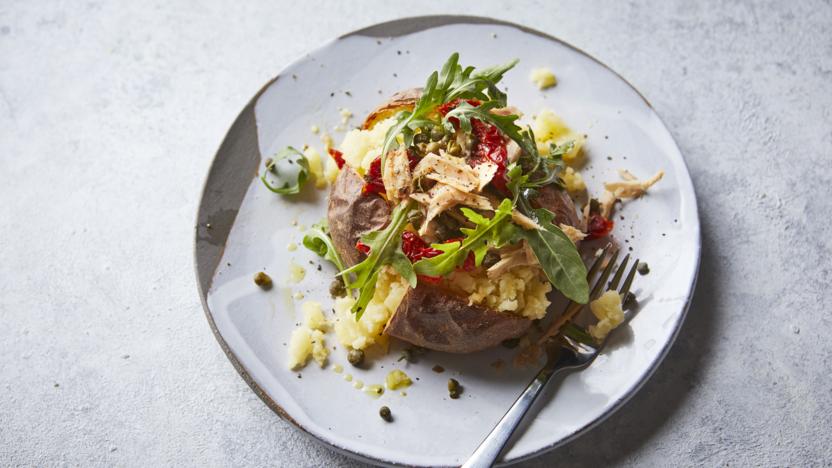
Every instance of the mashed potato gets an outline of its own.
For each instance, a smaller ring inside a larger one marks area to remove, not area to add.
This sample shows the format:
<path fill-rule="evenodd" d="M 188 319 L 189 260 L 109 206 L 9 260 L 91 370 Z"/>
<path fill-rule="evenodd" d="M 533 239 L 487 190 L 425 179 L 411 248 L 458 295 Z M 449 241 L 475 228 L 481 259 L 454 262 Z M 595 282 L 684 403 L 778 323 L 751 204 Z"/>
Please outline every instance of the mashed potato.
<path fill-rule="evenodd" d="M 530 80 L 541 90 L 549 88 L 555 86 L 557 83 L 557 79 L 553 72 L 549 69 L 544 67 L 542 68 L 538 68 L 532 69 L 530 76 Z"/>
<path fill-rule="evenodd" d="M 564 162 L 569 165 L 579 165 L 581 161 L 579 156 L 586 139 L 584 135 L 576 133 L 570 129 L 560 117 L 550 110 L 542 110 L 534 119 L 532 127 L 541 156 L 549 153 L 549 145 L 554 144 L 559 145 L 572 141 L 573 145 L 572 149 L 563 155 Z"/>
<path fill-rule="evenodd" d="M 406 281 L 390 267 L 385 267 L 379 276 L 374 294 L 360 320 L 356 321 L 350 309 L 356 300 L 350 297 L 338 298 L 335 303 L 335 309 L 336 317 L 334 326 L 339 342 L 343 345 L 355 349 L 364 349 L 382 340 L 382 333 L 387 323 L 400 304 L 409 287 Z"/>
<path fill-rule="evenodd" d="M 611 331 L 622 323 L 624 319 L 624 314 L 622 308 L 622 303 L 620 295 L 615 291 L 607 291 L 597 299 L 590 303 L 590 309 L 595 317 L 600 321 L 595 325 L 590 325 L 588 329 L 591 336 L 599 340 L 603 340 Z"/>
<path fill-rule="evenodd" d="M 571 167 L 566 167 L 566 169 L 562 172 L 561 177 L 564 182 L 565 187 L 568 192 L 573 195 L 579 195 L 586 191 L 586 184 L 580 173 L 576 171 Z"/>
<path fill-rule="evenodd" d="M 324 315 L 320 303 L 309 301 L 300 306 L 304 316 L 304 324 L 295 329 L 290 337 L 288 354 L 289 358 L 288 365 L 290 369 L 296 369 L 304 367 L 311 356 L 322 368 L 325 364 L 329 353 L 325 343 L 324 333 L 329 325 Z"/>
<path fill-rule="evenodd" d="M 364 175 L 368 169 L 372 161 L 379 156 L 388 129 L 395 123 L 395 119 L 390 118 L 377 123 L 371 130 L 365 130 L 355 129 L 347 132 L 340 146 L 340 150 L 343 154 L 344 159 L 347 164 L 356 170 L 359 174 Z"/>
<path fill-rule="evenodd" d="M 469 305 L 482 305 L 497 311 L 513 313 L 531 319 L 539 319 L 545 316 L 550 301 L 546 298 L 546 294 L 551 291 L 552 287 L 548 281 L 540 278 L 540 270 L 534 267 L 525 266 L 514 269 L 500 276 L 496 281 L 488 278 L 484 273 L 474 274 L 466 272 L 456 272 L 451 275 L 448 283 L 452 291 L 469 299 Z"/>

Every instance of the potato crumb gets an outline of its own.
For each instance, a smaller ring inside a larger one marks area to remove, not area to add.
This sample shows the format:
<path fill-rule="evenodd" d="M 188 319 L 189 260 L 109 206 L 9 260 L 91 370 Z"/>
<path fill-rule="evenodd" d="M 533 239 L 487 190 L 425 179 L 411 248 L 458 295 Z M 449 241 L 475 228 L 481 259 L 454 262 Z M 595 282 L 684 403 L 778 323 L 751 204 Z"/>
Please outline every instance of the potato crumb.
<path fill-rule="evenodd" d="M 550 110 L 542 110 L 534 119 L 532 126 L 538 148 L 541 154 L 545 155 L 549 153 L 549 147 L 551 144 L 560 145 L 572 142 L 572 148 L 563 155 L 564 162 L 568 165 L 577 166 L 582 163 L 581 150 L 586 141 L 586 137 L 571 130 L 560 117 Z"/>
<path fill-rule="evenodd" d="M 396 390 L 401 388 L 405 388 L 409 387 L 412 383 L 412 381 L 406 373 L 397 369 L 392 371 L 386 376 L 385 383 L 386 387 L 390 390 Z"/>
<path fill-rule="evenodd" d="M 306 270 L 301 266 L 294 262 L 294 260 L 290 260 L 289 267 L 289 281 L 292 283 L 298 283 L 302 281 L 305 277 Z"/>
<path fill-rule="evenodd" d="M 291 252 L 292 252 L 296 251 L 298 247 L 296 243 L 292 242 L 291 242 L 287 244 L 287 250 Z"/>
<path fill-rule="evenodd" d="M 530 80 L 541 90 L 553 87 L 557 85 L 557 79 L 553 72 L 548 67 L 542 67 L 538 68 L 532 69 L 530 76 Z"/>
<path fill-rule="evenodd" d="M 607 291 L 597 299 L 590 303 L 590 309 L 593 314 L 598 320 L 597 324 L 590 325 L 588 329 L 591 336 L 598 340 L 603 340 L 609 333 L 623 322 L 624 316 L 620 295 L 615 291 Z"/>
<path fill-rule="evenodd" d="M 296 300 L 303 300 L 305 296 L 302 292 L 298 291 L 299 292 L 294 293 L 292 297 Z"/>
<path fill-rule="evenodd" d="M 324 331 L 328 328 L 329 323 L 324 315 L 322 307 L 320 303 L 315 301 L 307 301 L 302 304 L 301 308 L 304 318 L 304 323 L 309 329 Z"/>
<path fill-rule="evenodd" d="M 568 192 L 573 195 L 582 195 L 587 189 L 585 182 L 580 173 L 576 171 L 571 167 L 566 167 L 566 169 L 562 172 L 561 177 Z"/>
<path fill-rule="evenodd" d="M 349 109 L 345 108 L 341 108 L 339 111 L 340 117 L 341 115 L 341 120 L 342 124 L 345 124 L 352 118 L 353 114 Z"/>
<path fill-rule="evenodd" d="M 323 161 L 319 152 L 313 146 L 308 146 L 303 153 L 309 164 L 309 171 L 311 174 L 317 189 L 324 189 L 327 185 L 327 181 L 324 175 L 323 166 Z"/>
<path fill-rule="evenodd" d="M 320 129 L 318 125 L 312 125 L 310 128 L 311 133 L 316 134 L 316 135 L 319 133 Z"/>

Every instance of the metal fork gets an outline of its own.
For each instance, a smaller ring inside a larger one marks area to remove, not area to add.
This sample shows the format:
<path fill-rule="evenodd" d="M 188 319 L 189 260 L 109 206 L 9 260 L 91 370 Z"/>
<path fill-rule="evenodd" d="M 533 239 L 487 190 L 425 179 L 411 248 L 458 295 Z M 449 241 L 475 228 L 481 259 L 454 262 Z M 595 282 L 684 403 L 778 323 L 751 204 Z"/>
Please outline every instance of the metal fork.
<path fill-rule="evenodd" d="M 485 439 L 461 468 L 483 468 L 492 466 L 499 456 L 511 436 L 553 375 L 563 371 L 587 368 L 594 360 L 607 342 L 597 343 L 587 331 L 570 322 L 585 305 L 569 302 L 559 320 L 555 321 L 541 339 L 547 352 L 547 362 Z M 618 256 L 618 249 L 608 244 L 596 258 L 586 276 L 589 282 L 601 268 L 609 253 L 609 260 L 591 290 L 590 300 L 597 298 L 611 274 Z M 607 285 L 607 290 L 615 290 L 623 277 L 630 255 L 628 254 L 622 261 L 611 281 Z M 638 259 L 636 259 L 619 291 L 622 296 L 626 298 L 635 276 Z M 632 318 L 633 313 L 625 310 L 625 323 Z"/>

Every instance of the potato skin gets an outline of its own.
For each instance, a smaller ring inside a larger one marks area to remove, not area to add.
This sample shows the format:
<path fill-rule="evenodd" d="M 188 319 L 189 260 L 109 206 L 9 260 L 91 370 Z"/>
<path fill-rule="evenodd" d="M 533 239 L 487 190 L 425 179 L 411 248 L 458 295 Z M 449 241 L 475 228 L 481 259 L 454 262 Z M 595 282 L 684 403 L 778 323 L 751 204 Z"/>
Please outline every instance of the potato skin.
<path fill-rule="evenodd" d="M 508 339 L 518 337 L 527 331 L 532 322 L 525 318 L 491 310 L 485 307 L 468 305 L 467 299 L 452 294 L 432 285 L 419 284 L 416 288 L 409 291 L 385 328 L 386 334 L 425 348 L 452 353 L 469 353 L 493 347 Z"/>
<path fill-rule="evenodd" d="M 532 204 L 535 208 L 545 208 L 556 215 L 553 222 L 556 226 L 562 223 L 578 228 L 580 227 L 580 220 L 578 217 L 576 208 L 573 201 L 566 191 L 555 186 L 547 186 L 540 189 L 536 198 L 531 200 Z"/>
<path fill-rule="evenodd" d="M 416 102 L 420 97 L 422 93 L 422 88 L 412 88 L 395 93 L 385 104 L 378 107 L 367 116 L 363 124 L 362 129 L 370 129 L 378 122 L 387 118 L 391 117 L 402 110 L 409 110 L 413 108 Z"/>
<path fill-rule="evenodd" d="M 351 266 L 358 263 L 363 259 L 364 255 L 356 249 L 356 244 L 362 235 L 368 232 L 382 229 L 389 221 L 391 211 L 385 200 L 376 195 L 363 196 L 362 191 L 364 181 L 353 169 L 345 165 L 339 173 L 330 193 L 327 215 L 330 233 L 334 246 L 346 265 Z"/>

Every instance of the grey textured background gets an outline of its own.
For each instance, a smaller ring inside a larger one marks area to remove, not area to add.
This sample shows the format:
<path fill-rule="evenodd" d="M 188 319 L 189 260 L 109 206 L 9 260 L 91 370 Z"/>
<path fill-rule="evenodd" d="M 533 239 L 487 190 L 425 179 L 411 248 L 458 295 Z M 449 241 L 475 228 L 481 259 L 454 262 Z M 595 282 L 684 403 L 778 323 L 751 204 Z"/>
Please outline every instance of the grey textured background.
<path fill-rule="evenodd" d="M 540 2 L 279 2 L 0 2 L 0 465 L 200 465 L 354 466 L 352 462 L 305 438 L 267 409 L 236 374 L 210 333 L 198 300 L 192 266 L 192 227 L 201 184 L 223 134 L 250 96 L 287 62 L 339 34 L 380 21 L 418 14 L 459 13 L 500 17 L 558 36 L 603 60 L 638 87 L 662 115 L 686 156 L 700 201 L 703 238 L 702 273 L 689 318 L 667 360 L 640 393 L 616 415 L 577 442 L 532 462 L 528 466 L 669 465 L 832 465 L 832 363 L 830 282 L 832 191 L 832 9 L 829 1 L 777 2 L 691 2 L 680 0 L 640 3 L 612 1 Z"/>

